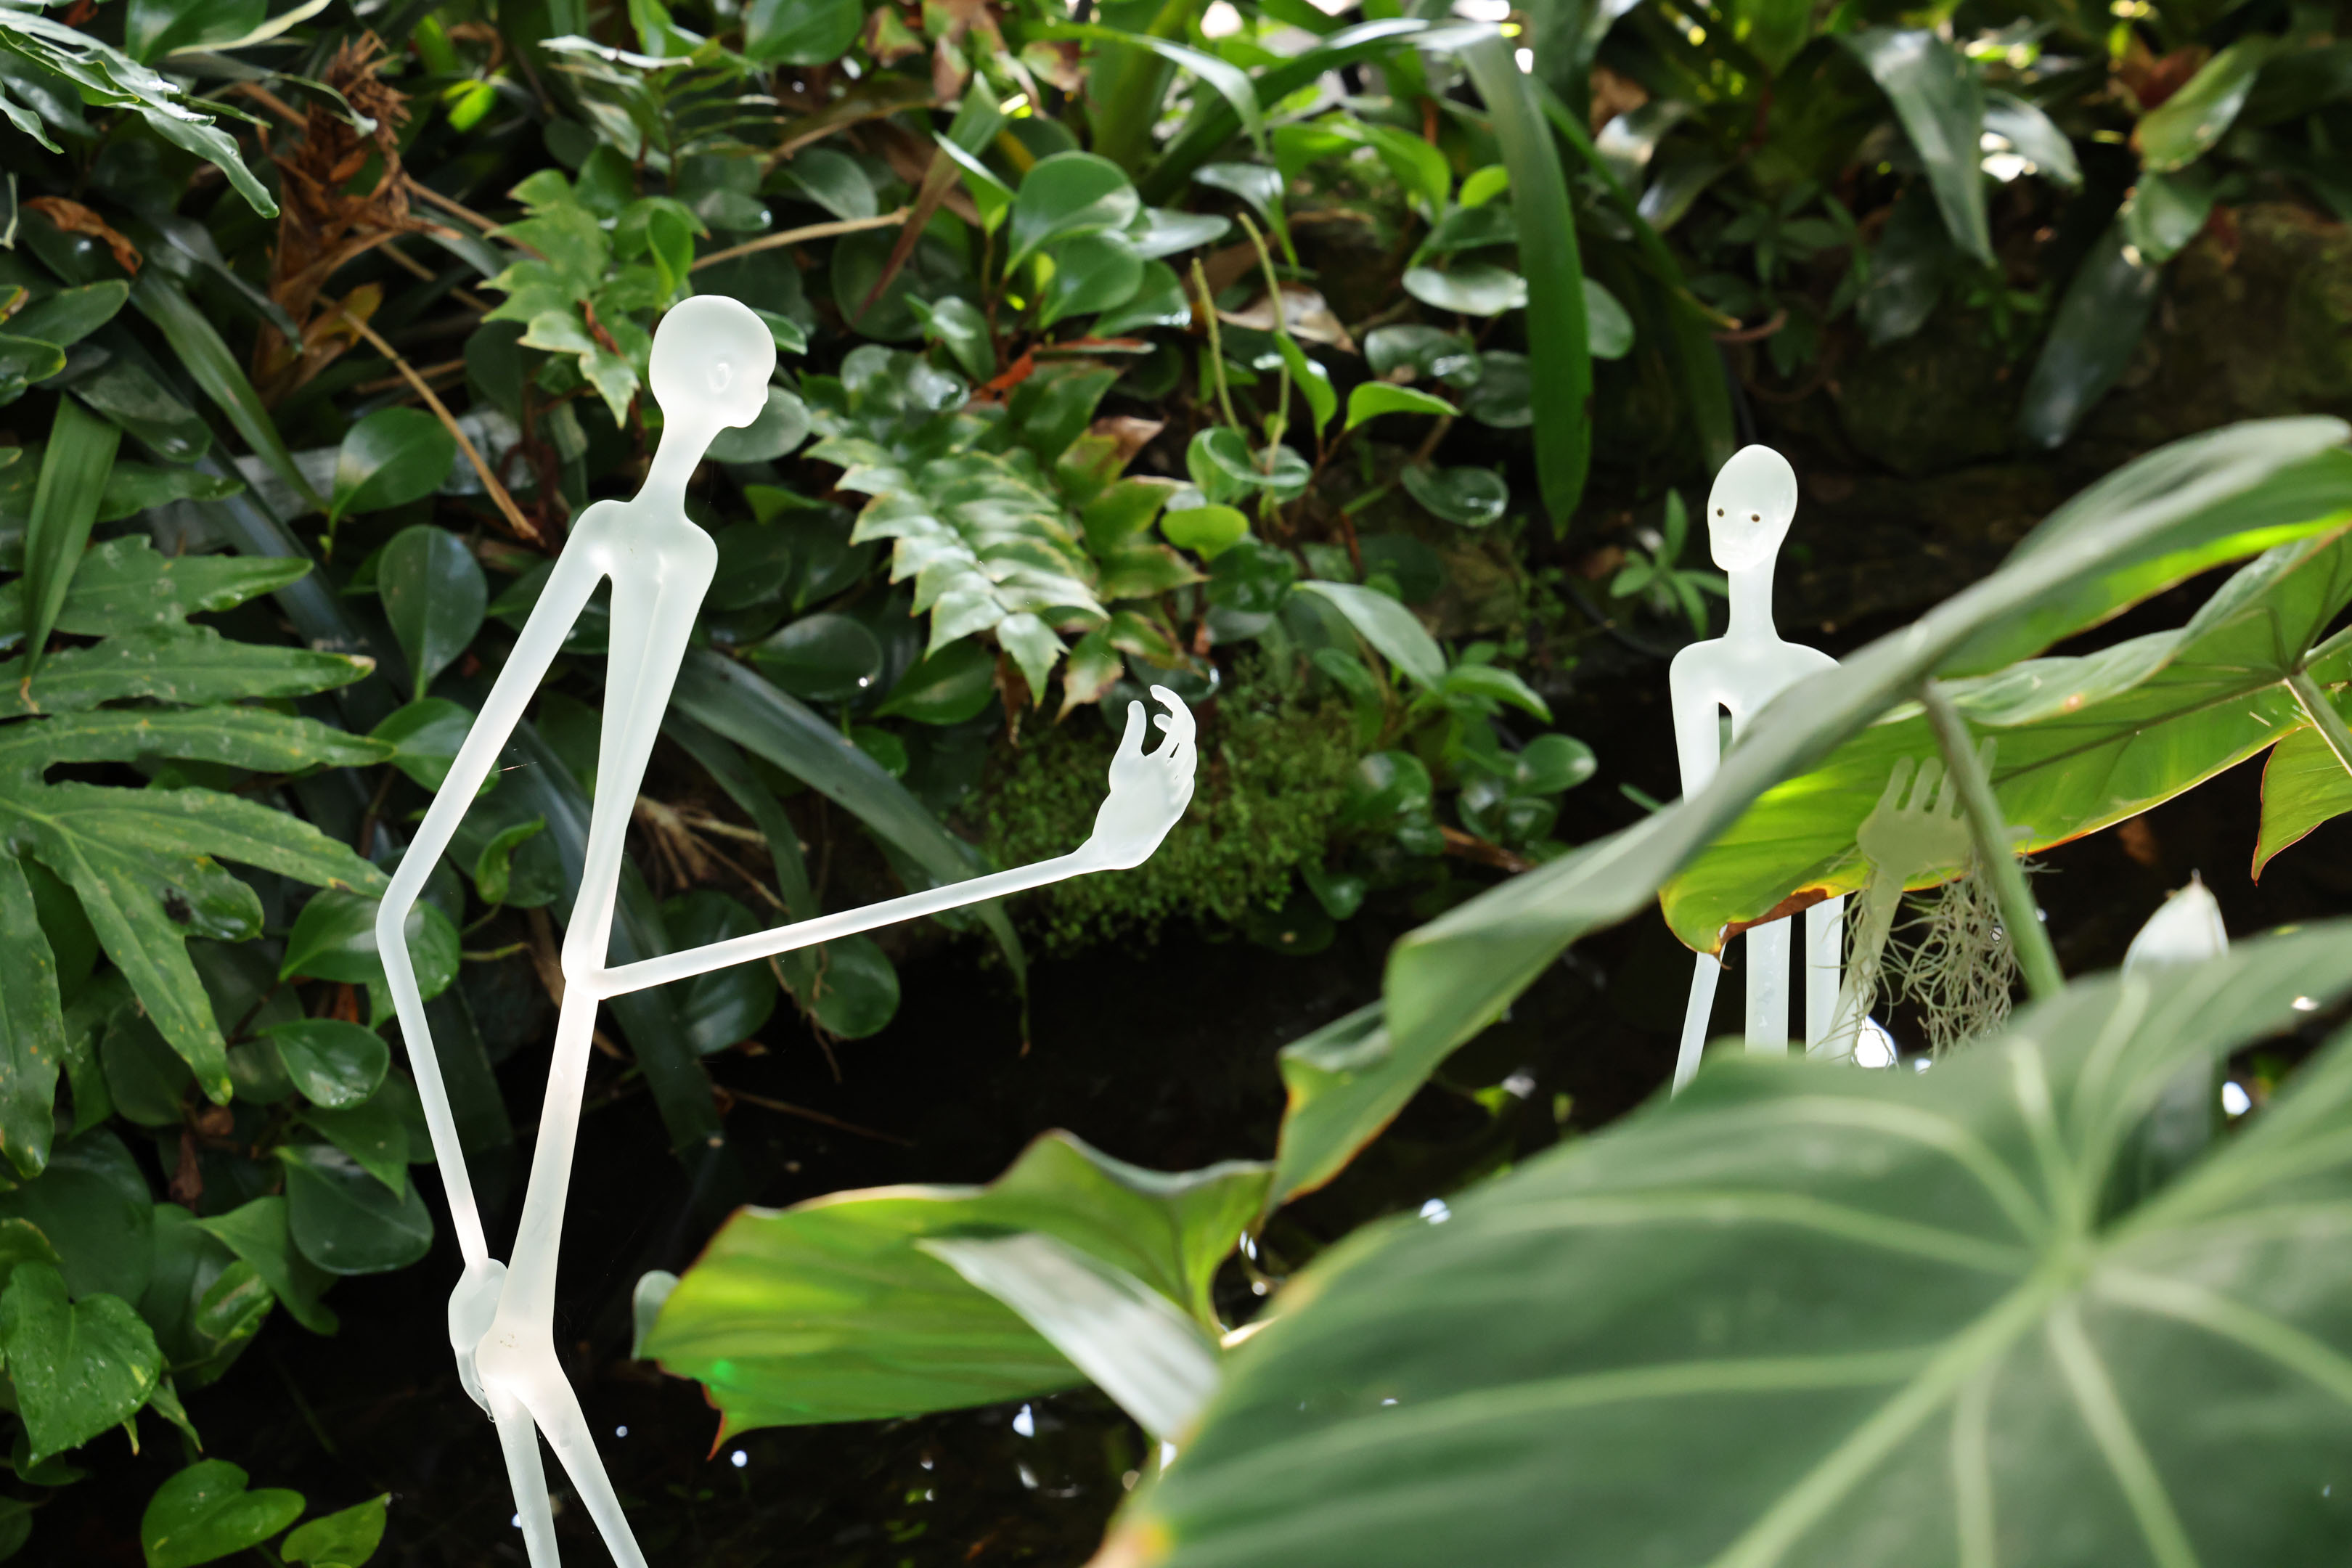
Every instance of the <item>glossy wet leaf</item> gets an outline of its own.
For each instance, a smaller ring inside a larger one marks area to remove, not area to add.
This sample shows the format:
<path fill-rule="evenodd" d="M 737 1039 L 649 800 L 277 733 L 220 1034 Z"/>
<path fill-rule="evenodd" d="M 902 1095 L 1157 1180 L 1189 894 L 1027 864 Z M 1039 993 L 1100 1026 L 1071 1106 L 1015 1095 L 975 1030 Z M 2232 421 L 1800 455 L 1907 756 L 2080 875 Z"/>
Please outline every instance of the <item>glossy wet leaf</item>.
<path fill-rule="evenodd" d="M 1407 386 L 1379 381 L 1360 384 L 1349 393 L 1345 429 L 1351 430 L 1366 421 L 1386 414 L 1399 413 L 1450 418 L 1456 411 L 1454 405 L 1434 395 Z"/>
<path fill-rule="evenodd" d="M 743 47 L 748 58 L 760 62 L 793 66 L 820 66 L 839 58 L 855 38 L 865 14 L 856 0 L 754 0 L 744 15 Z"/>
<path fill-rule="evenodd" d="M 2028 382 L 2019 413 L 2019 430 L 2034 446 L 2052 448 L 2063 443 L 2085 414 L 2122 376 L 2152 314 L 2162 274 L 2132 247 L 2120 218 L 2096 240 L 2066 287 Z"/>
<path fill-rule="evenodd" d="M 1298 592 L 1314 595 L 1336 607 L 1349 625 L 1387 661 L 1419 686 L 1434 689 L 1444 678 L 1446 662 L 1442 649 L 1415 616 L 1398 601 L 1375 590 L 1347 584 L 1312 581 L 1298 584 Z"/>
<path fill-rule="evenodd" d="M 894 1017 L 900 1001 L 900 986 L 895 966 L 877 943 L 865 936 L 854 936 L 824 944 L 815 953 L 810 995 L 802 999 L 819 1025 L 835 1037 L 846 1039 L 861 1038 L 879 1032 Z"/>
<path fill-rule="evenodd" d="M 391 712 L 370 731 L 372 739 L 389 743 L 394 749 L 387 760 L 424 789 L 438 790 L 474 724 L 475 714 L 454 700 L 429 697 L 416 700 Z"/>
<path fill-rule="evenodd" d="M 142 444 L 154 456 L 167 462 L 192 463 L 203 456 L 211 443 L 211 434 L 201 416 L 142 366 L 103 350 L 73 364 L 49 384 L 71 395 Z"/>
<path fill-rule="evenodd" d="M 779 988 L 774 972 L 764 961 L 728 966 L 675 984 L 678 1012 L 694 1049 L 706 1056 L 756 1036 L 775 1010 Z M 664 925 L 677 952 L 688 950 L 763 930 L 769 925 L 737 900 L 712 889 L 698 889 L 667 900 L 663 906 Z"/>
<path fill-rule="evenodd" d="M 101 1292 L 69 1301 L 64 1276 L 47 1263 L 28 1261 L 15 1266 L 0 1296 L 0 1341 L 35 1461 L 77 1447 L 130 1417 L 153 1393 L 162 1371 L 162 1357 L 149 1328 L 127 1300 Z"/>
<path fill-rule="evenodd" d="M 109 473 L 96 519 L 100 523 L 126 520 L 148 510 L 181 500 L 217 500 L 244 491 L 243 480 L 233 477 L 118 459 Z"/>
<path fill-rule="evenodd" d="M 2204 63 L 2189 81 L 2141 118 L 2132 135 L 2147 170 L 2160 174 L 2180 169 L 2214 147 L 2230 130 L 2253 87 L 2257 75 L 2278 46 L 2275 37 L 2256 33 L 2231 44 Z"/>
<path fill-rule="evenodd" d="M 408 1190 L 407 1164 L 426 1151 L 411 1146 L 408 1129 L 394 1093 L 398 1079 L 381 1095 L 342 1110 L 326 1110 L 313 1106 L 301 1111 L 301 1120 L 396 1196 Z"/>
<path fill-rule="evenodd" d="M 1338 410 L 1338 397 L 1328 372 L 1319 361 L 1308 356 L 1289 331 L 1277 332 L 1275 343 L 1282 363 L 1290 374 L 1291 384 L 1306 400 L 1310 421 L 1307 426 L 1307 435 L 1319 437 Z"/>
<path fill-rule="evenodd" d="M 1375 377 L 1385 382 L 1417 379 L 1434 379 L 1458 388 L 1473 387 L 1480 383 L 1481 356 L 1470 339 L 1461 334 L 1422 324 L 1395 324 L 1378 327 L 1367 333 L 1362 344 L 1367 362 Z"/>
<path fill-rule="evenodd" d="M 848 616 L 830 612 L 806 616 L 789 625 L 748 650 L 751 661 L 783 690 L 808 700 L 836 701 L 855 698 L 869 690 L 882 670 L 883 651 L 871 631 Z"/>
<path fill-rule="evenodd" d="M 150 1021 L 129 1010 L 119 1013 L 107 1029 L 99 1052 L 109 1094 L 116 1112 L 131 1121 L 148 1127 L 177 1127 L 183 1121 L 194 1079 L 186 1064 L 170 1048 Z"/>
<path fill-rule="evenodd" d="M 1927 29 L 1908 30 L 1881 26 L 1845 36 L 1839 40 L 1864 65 L 1885 94 L 1924 165 L 1947 228 L 1956 246 L 1987 266 L 1993 260 L 1980 162 L 1986 107 L 1983 88 L 1974 68 L 1955 46 Z"/>
<path fill-rule="evenodd" d="M 1402 469 L 1399 477 L 1406 490 L 1429 511 L 1446 521 L 1468 527 L 1485 527 L 1501 520 L 1510 501 L 1507 483 L 1492 469 L 1467 467 L 1442 468 L 1413 465 Z"/>
<path fill-rule="evenodd" d="M 1144 262 L 1123 235 L 1114 232 L 1098 232 L 1066 240 L 1049 250 L 1054 271 L 1045 288 L 1037 322 L 1041 330 L 1068 317 L 1105 311 L 1126 303 L 1134 296 L 1144 279 Z"/>
<path fill-rule="evenodd" d="M 2126 237 L 2146 264 L 2156 266 L 2169 260 L 2196 237 L 2208 222 L 2219 191 L 2219 173 L 2201 166 L 2169 176 L 2149 172 L 2137 180 L 2117 217 Z"/>
<path fill-rule="evenodd" d="M 418 524 L 404 530 L 384 545 L 378 561 L 377 583 L 388 620 L 409 666 L 412 696 L 425 696 L 438 673 L 463 655 L 485 618 L 488 601 L 487 581 L 480 566 L 459 535 L 429 524 Z"/>
<path fill-rule="evenodd" d="M 903 675 L 876 712 L 878 717 L 901 717 L 926 724 L 947 725 L 961 724 L 980 713 L 994 697 L 995 661 L 978 642 L 963 639 L 917 662 Z"/>
<path fill-rule="evenodd" d="M 68 1289 L 78 1300 L 101 1291 L 134 1302 L 143 1293 L 152 1269 L 152 1199 L 144 1175 L 115 1131 L 101 1127 L 57 1145 L 43 1176 L 0 1195 L 0 1218 L 24 1221 L 37 1228 L 55 1248 Z"/>
<path fill-rule="evenodd" d="M 0 1149 L 18 1177 L 37 1176 L 47 1164 L 53 1133 L 56 1082 L 66 1047 L 56 956 L 43 926 L 24 864 L 15 855 L 0 855 L 0 950 L 9 956 L 4 971 L 0 971 Z"/>
<path fill-rule="evenodd" d="M 306 1564 L 310 1568 L 362 1568 L 373 1555 L 385 1532 L 389 1493 L 310 1521 L 289 1533 L 278 1552 L 287 1563 Z"/>
<path fill-rule="evenodd" d="M 314 1333 L 331 1334 L 338 1331 L 338 1318 L 320 1300 L 320 1293 L 333 1279 L 294 1248 L 287 1197 L 274 1194 L 255 1198 L 229 1212 L 200 1218 L 197 1224 L 254 1269 L 299 1323 Z"/>
<path fill-rule="evenodd" d="M 457 450 L 454 437 L 435 416 L 422 410 L 398 407 L 379 410 L 360 420 L 345 434 L 338 452 L 330 506 L 331 516 L 376 510 L 404 504 L 432 494 L 446 475 Z"/>
<path fill-rule="evenodd" d="M 538 840 L 547 826 L 544 818 L 536 817 L 500 828 L 488 838 L 474 859 L 473 873 L 478 895 L 487 905 L 510 904 L 519 908 L 537 908 L 551 900 L 561 893 L 560 879 L 530 875 L 532 868 L 526 865 L 524 876 L 517 878 L 516 856 L 525 846 Z"/>
<path fill-rule="evenodd" d="M 280 969 L 281 979 L 298 976 L 383 987 L 387 984 L 376 942 L 374 923 L 381 899 L 330 889 L 313 896 L 299 913 L 289 933 Z M 453 982 L 458 967 L 459 939 L 456 928 L 436 904 L 421 900 L 410 915 L 404 929 L 420 991 L 429 999 Z"/>
<path fill-rule="evenodd" d="M 669 1297 L 645 1346 L 669 1371 L 705 1382 L 729 1434 L 757 1426 L 899 1415 L 1000 1401 L 1076 1385 L 1084 1376 L 1020 1317 L 917 1245 L 926 1238 L 1032 1232 L 1052 1237 L 1137 1279 L 1205 1329 L 1210 1325 L 1209 1280 L 1258 1205 L 1268 1175 L 1265 1165 L 1234 1162 L 1172 1176 L 1115 1162 L 1063 1132 L 1038 1139 L 996 1183 L 981 1187 L 896 1187 L 834 1194 L 781 1211 L 745 1209 L 730 1221 Z"/>
<path fill-rule="evenodd" d="M 810 422 L 805 406 L 797 395 L 781 386 L 770 385 L 762 410 L 749 426 L 723 430 L 713 439 L 709 450 L 710 460 L 733 463 L 762 463 L 782 458 L 799 447 L 809 435 Z"/>
<path fill-rule="evenodd" d="M 1988 90 L 1983 127 L 1988 133 L 2000 136 L 2041 175 L 2070 189 L 2081 186 L 2084 176 L 2071 141 L 2041 108 L 2010 92 Z"/>
<path fill-rule="evenodd" d="M 142 1516 L 140 1536 L 147 1568 L 191 1568 L 243 1552 L 272 1538 L 300 1516 L 306 1504 L 301 1493 L 284 1489 L 248 1489 L 247 1471 L 225 1460 L 210 1459 L 197 1462 L 168 1478 L 156 1490 Z"/>
<path fill-rule="evenodd" d="M 417 1261 L 430 1249 L 433 1233 L 432 1218 L 413 1180 L 397 1195 L 344 1151 L 326 1144 L 304 1143 L 279 1149 L 276 1154 L 285 1171 L 288 1222 L 292 1239 L 303 1258 L 330 1274 L 349 1275 L 390 1271 Z"/>
<path fill-rule="evenodd" d="M 62 347 L 76 343 L 114 317 L 129 297 L 129 284 L 117 279 L 57 290 L 5 320 L 5 329 L 9 335 L 36 340 Z"/>
<path fill-rule="evenodd" d="M 1160 520 L 1160 530 L 1171 543 L 1213 560 L 1245 538 L 1250 531 L 1246 515 L 1229 506 L 1203 506 L 1164 514 Z"/>
<path fill-rule="evenodd" d="M 324 1018 L 305 1018 L 271 1026 L 261 1032 L 275 1044 L 293 1087 L 316 1105 L 333 1110 L 356 1106 L 368 1100 L 383 1082 L 390 1061 L 389 1048 L 381 1037 L 356 1024 Z"/>
<path fill-rule="evenodd" d="M 2339 1042 L 2252 1121 L 2152 1195 L 2121 1185 L 2133 1132 L 2179 1072 L 2295 1022 L 2294 997 L 2340 995 L 2352 979 L 2352 932 L 2335 925 L 2244 945 L 2205 964 L 2081 984 L 1927 1075 L 1736 1059 L 1706 1068 L 1685 1094 L 1448 1201 L 1443 1223 L 1393 1222 L 1325 1255 L 1293 1282 L 1273 1321 L 1241 1348 L 1179 1463 L 1121 1521 L 1109 1549 L 1138 1563 L 1286 1563 L 1298 1539 L 1352 1564 L 1423 1564 L 1440 1552 L 1480 1562 L 1783 1563 L 1954 1561 L 1984 1563 L 2326 1563 L 2340 1524 L 2331 1502 L 2352 1420 L 2336 1331 L 2352 1304 L 2352 1270 L 2333 1241 L 2352 1208 L 2352 1163 L 2338 1135 L 2352 1093 L 2352 1047 Z"/>
<path fill-rule="evenodd" d="M 1015 196 L 1009 223 L 1010 270 L 1043 246 L 1104 231 L 1125 229 L 1139 213 L 1142 205 L 1125 172 L 1108 160 L 1087 153 L 1061 153 L 1038 161 L 1024 177 Z"/>

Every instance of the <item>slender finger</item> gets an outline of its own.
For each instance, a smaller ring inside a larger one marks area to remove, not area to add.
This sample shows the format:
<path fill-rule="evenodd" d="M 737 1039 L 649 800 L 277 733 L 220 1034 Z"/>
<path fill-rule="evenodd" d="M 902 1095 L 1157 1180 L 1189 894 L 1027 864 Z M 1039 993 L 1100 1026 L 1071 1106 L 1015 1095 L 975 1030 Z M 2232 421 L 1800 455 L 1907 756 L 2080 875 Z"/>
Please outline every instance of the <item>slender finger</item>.
<path fill-rule="evenodd" d="M 1878 811 L 1891 813 L 1899 809 L 1902 796 L 1916 764 L 1912 758 L 1906 756 L 1897 758 L 1890 771 L 1887 782 L 1878 803 Z"/>
<path fill-rule="evenodd" d="M 1128 706 L 1127 720 L 1123 735 L 1114 757 L 1114 765 L 1121 762 L 1141 757 L 1144 734 L 1144 705 L 1139 701 L 1130 701 Z"/>
<path fill-rule="evenodd" d="M 1170 711 L 1158 721 L 1167 733 L 1170 751 L 1179 744 L 1192 742 L 1195 734 L 1195 723 L 1188 707 L 1170 689 L 1155 685 L 1150 689 L 1152 696 L 1165 705 Z"/>
<path fill-rule="evenodd" d="M 1940 760 L 1931 758 L 1922 762 L 1915 777 L 1908 805 L 1909 809 L 1916 812 L 1925 812 L 1932 809 L 1945 778 L 1945 771 Z"/>

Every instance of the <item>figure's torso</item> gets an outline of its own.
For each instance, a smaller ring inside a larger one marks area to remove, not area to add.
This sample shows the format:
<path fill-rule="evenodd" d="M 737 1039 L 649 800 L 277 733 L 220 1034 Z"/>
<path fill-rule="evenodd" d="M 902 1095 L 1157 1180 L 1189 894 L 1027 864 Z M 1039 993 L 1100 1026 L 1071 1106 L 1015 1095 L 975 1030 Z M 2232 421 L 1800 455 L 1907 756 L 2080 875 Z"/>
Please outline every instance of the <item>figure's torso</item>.
<path fill-rule="evenodd" d="M 1836 667 L 1836 660 L 1822 650 L 1773 638 L 1719 638 L 1689 645 L 1676 655 L 1670 668 L 1670 684 L 1675 704 L 1703 701 L 1730 712 L 1735 738 L 1773 698 L 1812 675 Z"/>

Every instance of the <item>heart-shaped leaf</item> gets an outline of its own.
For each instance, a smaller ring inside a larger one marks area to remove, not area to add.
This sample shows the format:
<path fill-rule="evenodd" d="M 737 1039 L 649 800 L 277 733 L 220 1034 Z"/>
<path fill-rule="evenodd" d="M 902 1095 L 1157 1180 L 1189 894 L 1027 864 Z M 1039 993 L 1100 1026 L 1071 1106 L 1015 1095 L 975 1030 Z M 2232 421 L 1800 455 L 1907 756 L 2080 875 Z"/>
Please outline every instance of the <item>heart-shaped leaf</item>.
<path fill-rule="evenodd" d="M 165 1479 L 150 1501 L 142 1519 L 140 1534 L 147 1568 L 190 1568 L 254 1548 L 278 1533 L 300 1515 L 306 1503 L 300 1493 L 286 1489 L 247 1489 L 247 1472 L 225 1460 L 204 1460 Z"/>
<path fill-rule="evenodd" d="M 0 1296 L 0 1340 L 35 1460 L 77 1447 L 132 1415 L 152 1394 L 163 1367 L 152 1331 L 127 1301 L 101 1292 L 70 1302 L 62 1273 L 46 1263 L 26 1260 L 15 1266 Z"/>

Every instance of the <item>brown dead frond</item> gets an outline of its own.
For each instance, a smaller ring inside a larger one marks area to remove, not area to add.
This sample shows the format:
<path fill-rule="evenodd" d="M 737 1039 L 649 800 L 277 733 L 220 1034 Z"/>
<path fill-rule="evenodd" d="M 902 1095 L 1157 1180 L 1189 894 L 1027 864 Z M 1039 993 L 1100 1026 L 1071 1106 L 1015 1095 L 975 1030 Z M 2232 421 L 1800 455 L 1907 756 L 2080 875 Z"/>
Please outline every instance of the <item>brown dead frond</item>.
<path fill-rule="evenodd" d="M 22 204 L 25 208 L 43 214 L 60 230 L 98 239 L 109 247 L 117 264 L 125 271 L 135 276 L 140 269 L 143 258 L 130 240 L 105 222 L 96 212 L 81 204 L 59 197 L 44 196 L 27 199 Z"/>
<path fill-rule="evenodd" d="M 273 157 L 281 171 L 280 225 L 268 292 L 303 330 L 296 343 L 265 323 L 256 342 L 253 380 L 265 402 L 274 404 L 315 376 L 360 340 L 346 316 L 368 317 L 380 296 L 365 287 L 337 300 L 325 292 L 335 273 L 351 260 L 394 237 L 425 226 L 411 215 L 396 137 L 408 114 L 405 96 L 378 78 L 385 46 L 369 32 L 341 45 L 324 75 L 358 113 L 374 123 L 365 134 L 325 104 L 312 103 L 304 115 L 299 139 Z M 353 189 L 373 160 L 378 163 L 372 184 Z"/>

